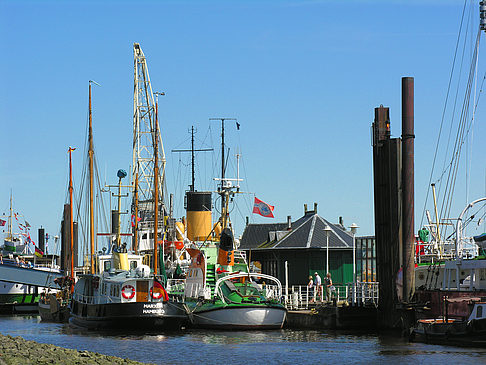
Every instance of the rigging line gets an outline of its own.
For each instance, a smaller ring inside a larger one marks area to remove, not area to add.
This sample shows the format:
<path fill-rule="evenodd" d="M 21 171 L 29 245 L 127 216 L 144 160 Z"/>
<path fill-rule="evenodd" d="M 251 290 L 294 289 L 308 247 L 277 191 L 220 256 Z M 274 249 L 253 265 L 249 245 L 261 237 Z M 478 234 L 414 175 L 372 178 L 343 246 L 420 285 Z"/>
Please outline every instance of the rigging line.
<path fill-rule="evenodd" d="M 454 154 L 455 158 L 454 163 L 448 177 L 448 182 L 450 182 L 448 191 L 446 191 L 447 197 L 445 205 L 443 206 L 446 216 L 449 216 L 452 206 L 452 202 L 457 178 L 457 174 L 459 167 L 460 159 L 460 155 L 462 150 L 462 146 L 464 142 L 464 138 L 465 124 L 469 108 L 469 104 L 471 88 L 472 84 L 468 84 L 468 91 L 465 96 L 464 104 L 461 115 L 460 122 L 460 127 L 456 137 L 455 145 L 454 149 L 455 153 Z M 445 230 L 447 232 L 447 226 Z"/>
<path fill-rule="evenodd" d="M 453 108 L 451 114 L 451 119 L 448 137 L 446 145 L 446 151 L 444 154 L 444 172 L 448 172 L 448 178 L 446 181 L 446 185 L 443 191 L 444 196 L 442 200 L 440 200 L 442 203 L 440 216 L 442 217 L 444 213 L 444 208 L 447 212 L 447 193 L 450 189 L 449 186 L 451 175 L 451 171 L 453 171 L 454 154 L 452 154 L 452 159 L 450 166 L 446 170 L 445 166 L 448 156 L 449 147 L 451 143 L 451 139 L 454 123 L 459 93 L 461 83 L 462 73 L 466 51 L 468 31 L 470 31 L 466 23 L 465 27 L 466 31 L 464 38 L 464 41 L 462 49 L 462 53 L 459 72 L 459 77 L 457 83 L 456 92 L 454 100 Z M 438 187 L 438 191 L 442 192 L 443 181 L 441 181 Z M 458 129 L 462 120 L 458 121 Z M 468 17 L 468 22 L 470 20 Z"/>
<path fill-rule="evenodd" d="M 459 159 L 463 143 L 464 143 L 464 135 L 468 112 L 469 112 L 471 100 L 471 93 L 475 70 L 476 68 L 476 64 L 475 60 L 477 52 L 477 47 L 475 47 L 474 57 L 471 63 L 467 85 L 460 116 L 458 130 L 455 140 L 452 157 L 454 162 L 452 167 L 449 171 L 446 187 L 444 193 L 444 198 L 445 202 L 441 208 L 441 218 L 444 214 L 449 215 L 452 203 L 452 197 L 454 192 L 456 179 L 457 179 L 457 173 L 459 165 Z M 478 32 L 478 37 L 480 36 L 480 32 Z M 445 230 L 447 230 L 446 226 Z"/>
<path fill-rule="evenodd" d="M 462 48 L 462 53 L 459 72 L 459 78 L 457 82 L 456 92 L 454 100 L 453 108 L 451 114 L 451 119 L 448 137 L 446 145 L 446 150 L 444 154 L 444 161 L 443 166 L 445 166 L 448 157 L 449 147 L 451 143 L 451 139 L 454 123 L 459 94 L 461 82 L 463 66 L 466 52 L 467 38 L 468 33 L 469 29 L 466 23 L 465 30 L 466 28 L 466 33 L 464 37 L 464 44 Z M 446 186 L 444 190 L 444 201 L 446 198 L 446 193 L 448 190 L 448 184 L 449 180 L 447 180 Z M 440 192 L 443 182 L 441 181 L 438 188 Z M 459 127 L 461 121 L 460 119 L 458 126 Z M 450 168 L 448 171 L 450 175 Z M 441 208 L 441 215 L 442 213 L 442 206 Z M 451 159 L 454 160 L 454 157 Z"/>
<path fill-rule="evenodd" d="M 457 38 L 455 50 L 452 65 L 452 67 L 449 79 L 447 91 L 442 114 L 440 126 L 435 149 L 431 172 L 430 174 L 428 186 L 430 187 L 432 180 L 435 165 L 438 152 L 439 144 L 441 138 L 442 130 L 445 118 L 445 114 L 446 110 L 454 72 L 456 59 L 457 55 L 464 17 L 465 10 L 467 2 L 467 0 L 465 0 L 464 3 L 459 30 L 459 33 Z M 423 222 L 426 209 L 427 202 L 429 195 L 430 190 L 428 187 L 427 191 L 421 221 L 421 227 Z"/>

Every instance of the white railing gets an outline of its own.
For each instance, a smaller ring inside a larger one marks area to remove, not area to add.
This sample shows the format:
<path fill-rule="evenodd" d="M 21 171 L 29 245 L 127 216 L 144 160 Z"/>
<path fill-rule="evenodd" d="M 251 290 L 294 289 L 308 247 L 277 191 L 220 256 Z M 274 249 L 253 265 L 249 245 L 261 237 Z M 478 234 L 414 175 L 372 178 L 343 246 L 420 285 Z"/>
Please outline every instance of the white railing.
<path fill-rule="evenodd" d="M 379 297 L 379 282 L 356 282 L 353 287 L 353 283 L 348 284 L 347 296 L 347 300 L 350 305 L 357 306 L 377 306 Z"/>
<path fill-rule="evenodd" d="M 272 289 L 272 296 L 278 299 L 282 297 L 282 286 L 280 282 L 277 278 L 265 274 L 257 273 L 237 273 L 235 274 L 231 274 L 218 279 L 215 285 L 214 293 L 218 295 L 223 302 L 226 303 L 224 295 L 221 289 L 221 284 L 225 281 L 238 278 L 248 277 L 252 277 L 260 279 L 264 279 L 272 281 L 276 283 L 276 285 L 265 285 L 265 287 L 271 287 Z M 261 288 L 263 289 L 263 285 L 257 284 Z M 266 297 L 269 298 L 267 294 L 266 293 Z M 275 293 L 273 293 L 273 290 L 275 290 Z"/>
<path fill-rule="evenodd" d="M 288 288 L 288 295 L 284 296 L 285 304 L 288 309 L 308 309 L 317 305 L 321 305 L 336 302 L 345 302 L 349 305 L 360 306 L 371 305 L 376 306 L 378 303 L 378 282 L 369 282 L 361 283 L 357 282 L 353 287 L 353 282 L 346 285 L 335 285 L 332 290 L 327 291 L 325 287 L 321 286 L 320 288 L 310 287 L 303 285 L 295 285 Z"/>

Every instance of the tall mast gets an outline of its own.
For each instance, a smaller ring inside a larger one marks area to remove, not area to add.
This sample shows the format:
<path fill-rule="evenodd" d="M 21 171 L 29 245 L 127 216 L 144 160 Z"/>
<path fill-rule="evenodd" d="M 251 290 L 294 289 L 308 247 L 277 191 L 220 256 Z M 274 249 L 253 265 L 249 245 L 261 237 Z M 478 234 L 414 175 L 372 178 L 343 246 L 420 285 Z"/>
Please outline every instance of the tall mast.
<path fill-rule="evenodd" d="M 69 202 L 70 208 L 70 256 L 69 254 L 70 260 L 70 277 L 74 279 L 74 262 L 73 258 L 74 252 L 74 233 L 73 210 L 73 194 L 72 171 L 72 152 L 76 148 L 69 147 L 68 151 L 69 155 L 69 194 L 70 204 Z M 71 286 L 71 291 L 73 288 Z"/>
<path fill-rule="evenodd" d="M 92 123 L 92 117 L 91 94 L 91 85 L 92 81 L 90 79 L 89 84 L 89 132 L 88 136 L 89 142 L 89 149 L 88 153 L 89 157 L 89 197 L 90 205 L 89 209 L 90 213 L 90 273 L 93 274 L 95 273 L 94 264 L 94 240 L 95 242 L 94 234 L 95 236 L 94 227 L 94 177 L 93 168 L 94 150 L 93 146 Z"/>
<path fill-rule="evenodd" d="M 227 192 L 225 188 L 225 158 L 224 127 L 224 122 L 228 120 L 236 121 L 236 118 L 210 118 L 210 120 L 221 120 L 221 186 L 220 190 L 221 202 L 221 207 L 222 229 L 226 228 L 228 212 L 227 209 L 228 204 L 227 200 L 228 200 Z"/>
<path fill-rule="evenodd" d="M 155 113 L 155 120 L 154 143 L 155 162 L 154 167 L 154 252 L 154 275 L 158 275 L 158 177 L 159 173 L 158 168 L 158 97 L 157 97 Z"/>

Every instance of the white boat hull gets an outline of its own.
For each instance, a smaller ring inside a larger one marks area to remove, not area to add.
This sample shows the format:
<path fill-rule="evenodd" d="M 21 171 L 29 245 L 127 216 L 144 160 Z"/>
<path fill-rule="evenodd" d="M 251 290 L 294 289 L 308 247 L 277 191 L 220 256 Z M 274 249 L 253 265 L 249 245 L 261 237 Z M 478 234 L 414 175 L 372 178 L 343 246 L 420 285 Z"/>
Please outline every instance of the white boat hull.
<path fill-rule="evenodd" d="M 282 328 L 286 317 L 286 308 L 253 307 L 222 307 L 200 312 L 192 312 L 192 322 L 198 327 L 228 329 L 277 329 Z"/>

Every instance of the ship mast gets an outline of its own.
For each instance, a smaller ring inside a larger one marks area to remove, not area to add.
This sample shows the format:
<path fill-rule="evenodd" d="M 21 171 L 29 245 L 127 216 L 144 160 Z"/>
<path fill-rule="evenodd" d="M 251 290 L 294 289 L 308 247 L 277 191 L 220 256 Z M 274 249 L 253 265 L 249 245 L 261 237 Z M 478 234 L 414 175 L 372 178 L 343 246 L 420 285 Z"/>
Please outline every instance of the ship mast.
<path fill-rule="evenodd" d="M 229 198 L 229 189 L 227 189 L 227 182 L 225 178 L 225 171 L 226 167 L 225 160 L 225 152 L 224 129 L 224 121 L 236 121 L 236 118 L 210 118 L 210 120 L 216 120 L 221 121 L 221 179 L 221 185 L 218 190 L 221 197 L 221 228 L 223 229 L 227 227 L 229 222 L 228 210 Z"/>
<path fill-rule="evenodd" d="M 89 157 L 89 203 L 90 223 L 90 273 L 93 274 L 95 273 L 94 264 L 94 244 L 95 240 L 94 235 L 95 235 L 94 220 L 94 175 L 93 170 L 94 150 L 93 145 L 92 122 L 91 92 L 91 85 L 93 81 L 89 80 L 89 132 L 88 137 L 89 145 L 89 149 L 88 153 Z"/>
<path fill-rule="evenodd" d="M 164 95 L 164 93 L 155 93 L 157 101 L 156 100 L 155 119 L 155 127 L 153 139 L 154 143 L 154 161 L 155 159 L 154 168 L 154 251 L 153 249 L 154 260 L 153 264 L 154 270 L 154 275 L 158 275 L 158 209 L 158 198 L 159 190 L 158 177 L 159 173 L 158 166 L 158 95 Z"/>
<path fill-rule="evenodd" d="M 73 280 L 74 276 L 74 262 L 73 258 L 74 252 L 74 232 L 73 209 L 73 193 L 72 170 L 72 152 L 76 148 L 69 147 L 68 151 L 69 155 L 69 198 L 70 204 L 69 202 L 70 210 L 70 256 L 69 254 L 70 260 L 70 276 Z M 73 290 L 73 286 L 71 286 L 71 291 Z"/>
<path fill-rule="evenodd" d="M 189 185 L 189 191 L 191 192 L 195 192 L 195 152 L 213 151 L 213 149 L 212 148 L 202 149 L 195 149 L 194 142 L 194 133 L 196 132 L 194 126 L 192 126 L 190 131 L 191 135 L 191 149 L 174 149 L 170 152 L 191 152 L 191 185 Z"/>

